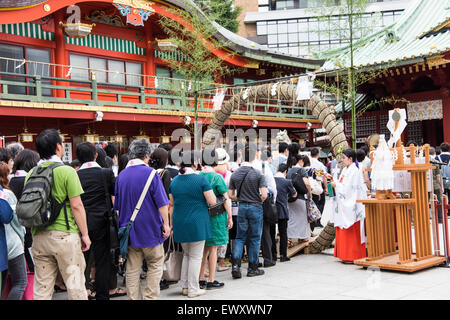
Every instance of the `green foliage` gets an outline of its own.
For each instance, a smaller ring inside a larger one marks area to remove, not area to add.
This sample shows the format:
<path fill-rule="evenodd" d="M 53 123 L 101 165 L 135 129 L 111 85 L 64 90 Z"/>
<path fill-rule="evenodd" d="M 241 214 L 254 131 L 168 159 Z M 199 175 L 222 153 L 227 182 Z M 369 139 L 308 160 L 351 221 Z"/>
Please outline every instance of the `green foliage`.
<path fill-rule="evenodd" d="M 216 22 L 223 27 L 237 34 L 239 27 L 239 22 L 237 19 L 242 11 L 242 7 L 233 7 L 233 0 L 193 0 L 210 18 L 212 20 Z"/>
<path fill-rule="evenodd" d="M 187 28 L 176 21 L 164 16 L 161 16 L 159 23 L 167 37 L 171 42 L 177 45 L 179 50 L 188 57 L 187 62 L 164 59 L 170 66 L 174 70 L 181 75 L 187 80 L 193 82 L 192 90 L 195 91 L 203 87 L 208 87 L 212 86 L 215 75 L 227 76 L 235 70 L 224 64 L 223 58 L 217 56 L 211 52 L 217 50 L 227 47 L 227 43 L 216 40 L 213 36 L 217 31 L 208 18 L 204 15 L 199 14 L 198 10 L 187 3 L 187 10 L 183 10 L 176 8 L 169 9 L 170 12 L 177 15 L 189 23 L 192 28 Z"/>

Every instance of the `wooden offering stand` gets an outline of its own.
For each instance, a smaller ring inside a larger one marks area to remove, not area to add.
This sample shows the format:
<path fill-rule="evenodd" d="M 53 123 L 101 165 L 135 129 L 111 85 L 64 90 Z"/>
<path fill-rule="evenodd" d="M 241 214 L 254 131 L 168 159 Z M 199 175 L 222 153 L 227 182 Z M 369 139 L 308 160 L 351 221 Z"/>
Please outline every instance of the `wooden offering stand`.
<path fill-rule="evenodd" d="M 355 260 L 354 264 L 365 267 L 377 267 L 381 269 L 412 272 L 435 266 L 445 262 L 445 258 L 434 255 L 432 249 L 432 240 L 429 216 L 427 182 L 427 171 L 435 168 L 430 164 L 429 145 L 418 147 L 411 146 L 406 148 L 398 145 L 395 149 L 398 154 L 398 158 L 392 169 L 397 170 L 405 170 L 411 173 L 412 198 L 408 199 L 401 199 L 394 196 L 391 190 L 385 191 L 378 191 L 375 198 L 357 201 L 365 205 L 366 215 L 366 228 L 368 257 L 363 259 Z M 416 163 L 415 151 L 422 151 L 425 157 L 425 164 Z M 414 223 L 415 244 L 416 254 L 412 250 L 412 234 L 411 215 Z M 404 164 L 403 152 L 410 152 L 410 164 Z"/>

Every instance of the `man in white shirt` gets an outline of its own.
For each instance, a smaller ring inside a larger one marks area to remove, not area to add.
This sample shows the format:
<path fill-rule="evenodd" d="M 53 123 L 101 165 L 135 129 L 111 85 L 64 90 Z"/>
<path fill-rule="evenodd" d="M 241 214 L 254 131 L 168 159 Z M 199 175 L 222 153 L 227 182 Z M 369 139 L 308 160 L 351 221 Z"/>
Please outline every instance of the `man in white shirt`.
<path fill-rule="evenodd" d="M 277 172 L 278 170 L 279 165 L 283 163 L 287 163 L 287 159 L 289 154 L 288 146 L 290 146 L 288 144 L 284 142 L 280 142 L 278 147 L 279 153 L 278 157 L 273 159 L 272 164 L 272 166 L 274 170 L 274 172 Z"/>
<path fill-rule="evenodd" d="M 321 213 L 323 213 L 324 206 L 325 206 L 326 184 L 326 175 L 327 169 L 325 165 L 320 161 L 318 160 L 319 158 L 320 152 L 318 148 L 313 148 L 311 151 L 311 158 L 310 156 L 311 168 L 313 169 L 322 171 L 323 173 L 322 177 L 323 177 L 322 183 L 324 192 L 320 195 L 314 195 L 313 193 L 313 200 L 314 202 L 317 206 Z M 314 230 L 315 227 L 323 227 L 320 222 L 320 220 L 317 221 L 311 224 L 311 230 Z"/>

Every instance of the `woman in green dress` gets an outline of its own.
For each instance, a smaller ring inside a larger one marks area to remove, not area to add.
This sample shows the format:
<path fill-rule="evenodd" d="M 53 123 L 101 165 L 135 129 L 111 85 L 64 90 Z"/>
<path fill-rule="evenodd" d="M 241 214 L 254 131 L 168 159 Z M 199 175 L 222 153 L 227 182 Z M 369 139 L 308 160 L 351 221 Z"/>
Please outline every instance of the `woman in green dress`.
<path fill-rule="evenodd" d="M 200 288 L 206 288 L 207 290 L 223 288 L 224 284 L 225 283 L 215 280 L 215 275 L 217 260 L 217 253 L 218 247 L 228 243 L 229 229 L 233 226 L 231 211 L 231 204 L 228 198 L 228 188 L 222 175 L 215 172 L 214 167 L 217 167 L 219 160 L 214 149 L 204 149 L 202 158 L 203 169 L 200 175 L 204 176 L 211 185 L 213 191 L 216 197 L 222 195 L 227 199 L 225 202 L 225 211 L 217 215 L 210 218 L 212 237 L 206 240 L 200 273 Z M 207 262 L 208 262 L 209 270 L 208 283 L 206 280 L 206 274 L 205 276 Z"/>

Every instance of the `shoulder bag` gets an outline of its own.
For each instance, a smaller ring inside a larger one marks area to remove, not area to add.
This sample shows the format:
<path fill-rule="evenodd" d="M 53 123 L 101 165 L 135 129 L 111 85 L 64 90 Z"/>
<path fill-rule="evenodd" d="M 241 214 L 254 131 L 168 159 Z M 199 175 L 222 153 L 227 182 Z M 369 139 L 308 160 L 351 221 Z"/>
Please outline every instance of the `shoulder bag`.
<path fill-rule="evenodd" d="M 153 179 L 156 173 L 156 170 L 153 170 L 150 175 L 142 192 L 138 202 L 131 218 L 128 224 L 124 227 L 119 228 L 118 235 L 119 240 L 120 244 L 120 251 L 122 258 L 127 258 L 128 252 L 129 234 L 134 221 L 139 211 L 143 201 L 147 193 Z"/>
<path fill-rule="evenodd" d="M 278 213 L 275 201 L 274 202 L 274 197 L 272 193 L 268 193 L 268 195 L 266 199 L 263 203 L 263 214 L 264 220 L 270 224 L 276 224 L 278 221 Z M 265 165 L 263 162 L 263 174 L 264 176 L 265 169 Z"/>
<path fill-rule="evenodd" d="M 220 195 L 216 197 L 216 204 L 212 205 L 208 205 L 208 208 L 210 217 L 213 217 L 218 215 L 226 211 L 225 206 L 225 202 L 227 199 L 222 195 Z M 214 177 L 211 183 L 211 186 L 213 186 L 214 179 L 218 176 L 214 175 Z"/>
<path fill-rule="evenodd" d="M 105 196 L 107 206 L 107 210 L 105 214 L 105 217 L 107 221 L 110 247 L 111 250 L 119 249 L 120 245 L 118 234 L 118 227 L 117 216 L 115 212 L 111 206 L 111 196 L 108 190 L 107 185 L 105 174 L 105 170 L 102 169 L 102 177 L 104 186 Z"/>

